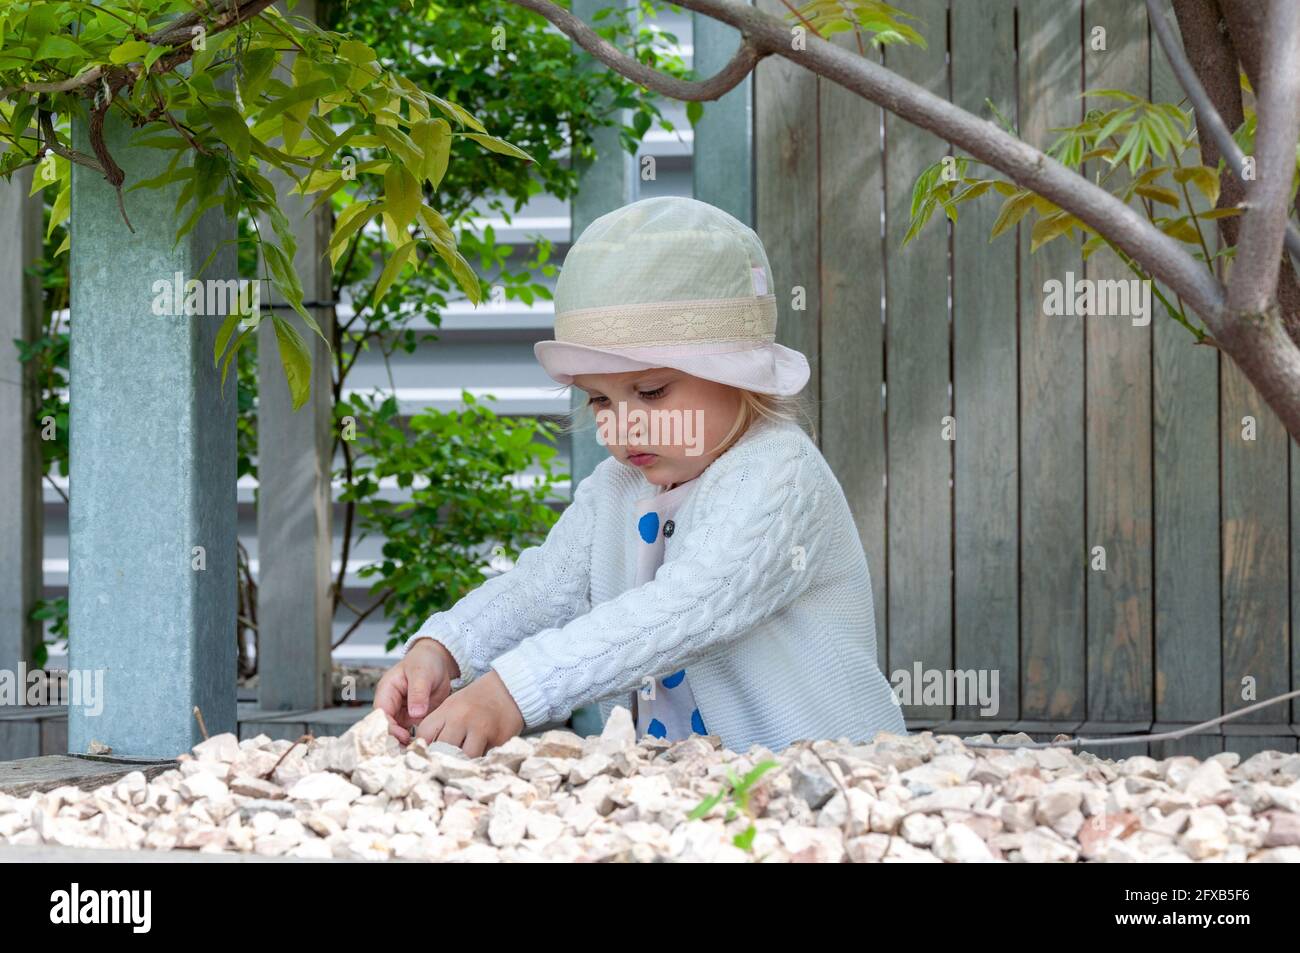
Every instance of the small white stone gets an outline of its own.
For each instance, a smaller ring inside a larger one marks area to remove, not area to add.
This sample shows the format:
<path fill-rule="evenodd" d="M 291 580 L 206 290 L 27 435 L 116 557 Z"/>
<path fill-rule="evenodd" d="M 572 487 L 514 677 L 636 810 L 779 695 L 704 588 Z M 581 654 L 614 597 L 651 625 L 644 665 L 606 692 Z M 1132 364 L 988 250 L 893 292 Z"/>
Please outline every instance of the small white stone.
<path fill-rule="evenodd" d="M 332 772 L 318 772 L 302 776 L 288 790 L 288 796 L 296 800 L 301 800 L 322 802 L 335 800 L 350 803 L 358 798 L 362 793 L 361 789 L 341 776 Z"/>

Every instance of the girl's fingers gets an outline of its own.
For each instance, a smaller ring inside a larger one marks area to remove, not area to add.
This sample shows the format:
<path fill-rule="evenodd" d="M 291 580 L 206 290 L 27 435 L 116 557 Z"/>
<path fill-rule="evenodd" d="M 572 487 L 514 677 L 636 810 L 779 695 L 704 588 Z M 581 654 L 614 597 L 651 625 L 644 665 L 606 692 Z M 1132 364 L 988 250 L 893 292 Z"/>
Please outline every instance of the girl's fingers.
<path fill-rule="evenodd" d="M 406 709 L 407 677 L 404 666 L 400 663 L 387 671 L 376 686 L 374 707 L 384 711 L 392 723 Z"/>
<path fill-rule="evenodd" d="M 466 737 L 464 743 L 461 747 L 467 757 L 475 758 L 484 755 L 486 748 L 485 737 L 479 732 L 475 731 L 469 733 Z"/>
<path fill-rule="evenodd" d="M 388 721 L 389 733 L 395 737 L 404 746 L 410 743 L 411 737 L 410 733 L 401 723 L 385 712 Z"/>
<path fill-rule="evenodd" d="M 438 673 L 433 662 L 420 660 L 422 657 L 408 657 L 403 664 L 407 670 L 406 689 L 406 708 L 414 718 L 421 719 L 437 706 L 431 704 L 431 696 L 435 687 Z"/>
<path fill-rule="evenodd" d="M 436 712 L 427 716 L 419 723 L 415 733 L 416 737 L 423 738 L 426 742 L 431 743 L 436 740 L 439 731 L 443 725 L 445 717 Z"/>

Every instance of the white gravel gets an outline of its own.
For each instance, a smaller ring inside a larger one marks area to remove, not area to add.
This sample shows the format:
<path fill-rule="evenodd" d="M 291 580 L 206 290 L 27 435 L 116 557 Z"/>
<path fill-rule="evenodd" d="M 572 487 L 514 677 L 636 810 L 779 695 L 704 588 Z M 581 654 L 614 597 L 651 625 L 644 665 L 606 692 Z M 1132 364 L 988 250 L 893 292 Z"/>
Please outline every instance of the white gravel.
<path fill-rule="evenodd" d="M 1266 751 L 1239 763 L 1239 756 L 1104 759 L 1063 749 L 971 749 L 955 736 L 923 732 L 903 737 L 883 733 L 864 746 L 843 739 L 796 743 L 778 754 L 757 746 L 743 755 L 720 748 L 716 737 L 636 742 L 629 711 L 618 707 L 600 737 L 583 738 L 564 730 L 513 740 L 473 760 L 450 745 L 417 742 L 405 750 L 388 734 L 384 715 L 376 710 L 340 737 L 302 743 L 215 736 L 182 757 L 180 767 L 148 780 L 139 771 L 89 793 L 70 786 L 21 798 L 0 795 L 0 843 L 147 850 L 183 849 L 326 858 L 491 861 L 684 861 L 853 862 L 1300 861 L 1300 754 Z M 742 792 L 730 786 L 769 759 L 776 763 Z M 699 820 L 687 818 L 703 801 L 721 794 Z M 997 741 L 1030 741 L 1027 735 L 1003 735 Z"/>

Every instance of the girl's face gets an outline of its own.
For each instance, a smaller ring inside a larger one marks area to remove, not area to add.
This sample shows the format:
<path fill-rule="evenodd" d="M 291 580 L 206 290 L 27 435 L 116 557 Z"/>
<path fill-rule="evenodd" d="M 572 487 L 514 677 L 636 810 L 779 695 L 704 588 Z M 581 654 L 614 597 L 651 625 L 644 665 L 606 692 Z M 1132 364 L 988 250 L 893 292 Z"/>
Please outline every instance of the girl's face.
<path fill-rule="evenodd" d="M 741 408 L 741 391 L 731 386 L 699 378 L 669 367 L 616 373 L 574 375 L 574 385 L 587 392 L 598 427 L 598 434 L 615 458 L 640 470 L 650 483 L 668 487 L 688 481 L 699 475 L 720 454 L 712 451 L 730 431 Z"/>

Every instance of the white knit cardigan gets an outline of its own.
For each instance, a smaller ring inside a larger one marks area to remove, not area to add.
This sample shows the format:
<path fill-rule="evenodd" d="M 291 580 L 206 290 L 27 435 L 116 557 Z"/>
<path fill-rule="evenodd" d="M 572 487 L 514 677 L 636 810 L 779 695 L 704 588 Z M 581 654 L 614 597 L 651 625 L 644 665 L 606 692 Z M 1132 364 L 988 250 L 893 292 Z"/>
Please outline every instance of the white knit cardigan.
<path fill-rule="evenodd" d="M 842 489 L 818 448 L 796 423 L 761 418 L 696 478 L 697 485 L 677 515 L 681 530 L 665 537 L 664 560 L 654 579 L 636 588 L 636 543 L 631 521 L 634 501 L 656 491 L 640 471 L 609 456 L 578 484 L 571 501 L 542 544 L 523 550 L 512 569 L 481 584 L 447 610 L 433 614 L 407 643 L 431 636 L 445 645 L 460 667 L 457 689 L 494 668 L 523 714 L 526 729 L 565 720 L 574 708 L 597 701 L 606 720 L 616 704 L 628 706 L 641 681 L 685 668 L 704 724 L 727 748 L 743 753 L 756 743 L 777 752 L 797 739 L 840 738 L 866 742 L 879 730 L 907 734 L 894 694 L 878 665 L 871 584 L 863 548 Z"/>

